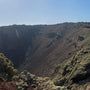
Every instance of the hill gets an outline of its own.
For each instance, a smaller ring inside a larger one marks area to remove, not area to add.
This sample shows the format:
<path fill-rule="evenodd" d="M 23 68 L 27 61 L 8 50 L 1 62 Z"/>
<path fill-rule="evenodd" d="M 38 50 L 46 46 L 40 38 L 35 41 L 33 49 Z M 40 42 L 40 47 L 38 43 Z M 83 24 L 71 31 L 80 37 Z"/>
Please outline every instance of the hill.
<path fill-rule="evenodd" d="M 25 69 L 31 72 L 32 73 L 39 75 L 46 75 L 46 76 L 51 74 L 53 69 L 56 65 L 61 63 L 64 61 L 66 61 L 71 57 L 78 51 L 85 46 L 87 46 L 89 47 L 90 27 L 90 23 L 62 23 L 64 24 L 48 25 L 32 25 L 34 26 L 28 25 L 18 25 L 6 26 L 0 27 L 0 51 L 6 55 L 6 56 L 12 60 L 15 66 L 15 67 L 19 68 L 20 71 Z M 48 74 L 46 73 L 49 72 Z"/>
<path fill-rule="evenodd" d="M 40 82 L 40 85 L 36 87 L 41 88 L 42 88 L 44 84 L 45 88 L 50 88 L 50 85 L 54 87 L 52 88 L 63 88 L 63 86 L 68 89 L 65 90 L 72 89 L 83 90 L 87 90 L 90 88 L 89 86 L 90 84 L 90 23 L 87 23 L 81 22 L 79 23 L 67 23 L 52 25 L 18 25 L 4 26 L 0 27 L 0 52 L 5 54 L 5 57 L 2 53 L 0 57 L 4 57 L 5 59 L 6 60 L 2 59 L 6 62 L 8 57 L 12 62 L 10 61 L 7 63 L 11 62 L 12 64 L 13 61 L 15 68 L 16 68 L 20 71 L 19 72 L 23 72 L 21 71 L 26 70 L 38 76 L 48 76 L 51 78 L 50 79 L 39 77 L 36 80 L 36 82 Z M 24 79 L 22 76 L 23 76 L 22 73 L 21 73 L 22 81 L 21 79 L 20 79 L 22 82 L 18 82 L 18 86 L 23 82 L 25 84 L 21 84 L 23 85 L 27 85 L 24 87 L 27 87 L 28 80 L 25 81 L 24 82 L 22 80 L 26 79 L 27 79 L 27 75 L 23 75 L 26 77 Z M 10 85 L 14 82 L 14 83 L 17 81 L 6 82 L 0 82 L 3 87 L 3 84 L 1 83 L 5 83 L 5 85 L 10 84 Z M 32 74 L 29 74 L 29 77 L 32 77 Z M 10 65 L 6 63 L 5 63 L 5 65 Z M 15 86 L 11 88 L 16 88 L 16 86 Z M 2 76 L 5 78 L 6 78 L 6 76 Z M 1 59 L 0 59 L 1 62 L 3 60 Z M 1 73 L 1 75 L 5 75 L 3 74 Z M 12 66 L 9 67 L 13 67 L 13 64 Z M 2 71 L 1 67 L 0 70 Z M 36 84 L 37 86 L 37 83 L 33 83 Z M 3 62 L 2 65 L 4 65 Z M 30 87 L 31 89 L 31 84 Z"/>

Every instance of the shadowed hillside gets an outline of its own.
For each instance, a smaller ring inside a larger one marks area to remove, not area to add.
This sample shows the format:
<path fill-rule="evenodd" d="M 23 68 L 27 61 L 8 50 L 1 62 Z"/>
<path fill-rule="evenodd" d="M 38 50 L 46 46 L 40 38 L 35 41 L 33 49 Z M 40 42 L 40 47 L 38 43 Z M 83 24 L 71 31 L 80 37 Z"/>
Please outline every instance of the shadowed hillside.
<path fill-rule="evenodd" d="M 63 62 L 64 61 L 66 61 L 71 57 L 78 51 L 85 46 L 88 46 L 88 48 L 90 44 L 89 40 L 90 32 L 90 23 L 62 23 L 64 24 L 48 25 L 36 25 L 32 26 L 28 25 L 29 26 L 23 25 L 14 25 L 10 26 L 0 27 L 0 52 L 4 53 L 4 54 L 12 60 L 16 68 L 17 67 L 18 67 L 20 71 L 25 69 L 31 72 L 32 73 L 39 75 L 45 75 L 47 76 L 51 74 L 54 67 Z M 48 70 L 50 72 L 47 74 Z"/>
<path fill-rule="evenodd" d="M 25 55 L 26 52 L 29 46 L 33 47 L 31 46 L 33 46 L 32 43 L 37 33 L 38 35 L 38 32 L 36 31 L 39 31 L 37 27 L 37 30 L 34 28 L 33 27 L 33 26 L 18 25 L 12 25 L 14 26 L 10 26 L 0 27 L 0 51 L 3 53 L 12 60 L 13 60 L 13 61 L 15 65 L 15 67 L 17 67 L 24 61 Z"/>

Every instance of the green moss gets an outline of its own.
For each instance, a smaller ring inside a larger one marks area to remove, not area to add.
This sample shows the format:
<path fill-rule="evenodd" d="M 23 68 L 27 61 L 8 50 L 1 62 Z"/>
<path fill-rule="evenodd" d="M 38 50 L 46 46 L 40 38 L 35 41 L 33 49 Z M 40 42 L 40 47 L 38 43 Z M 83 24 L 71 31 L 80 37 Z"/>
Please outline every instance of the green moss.
<path fill-rule="evenodd" d="M 70 87 L 73 89 L 71 90 L 75 90 L 73 88 L 78 86 L 77 85 L 79 86 L 80 83 L 83 83 L 84 84 L 90 81 L 90 52 L 89 54 L 90 48 L 85 48 L 83 49 L 82 49 L 79 51 L 73 56 L 68 60 L 65 62 L 61 64 L 63 65 L 60 65 L 61 69 L 60 67 L 58 71 L 60 71 L 56 73 L 56 77 L 54 74 L 55 78 L 53 80 L 55 83 L 55 85 L 60 85 L 58 86 L 65 85 Z M 55 75 L 55 72 L 54 73 Z"/>
<path fill-rule="evenodd" d="M 17 74 L 17 70 L 13 67 L 13 63 L 6 57 L 5 58 L 4 54 L 0 53 L 0 77 L 4 78 L 7 82 L 8 81 L 11 80 L 13 76 Z"/>

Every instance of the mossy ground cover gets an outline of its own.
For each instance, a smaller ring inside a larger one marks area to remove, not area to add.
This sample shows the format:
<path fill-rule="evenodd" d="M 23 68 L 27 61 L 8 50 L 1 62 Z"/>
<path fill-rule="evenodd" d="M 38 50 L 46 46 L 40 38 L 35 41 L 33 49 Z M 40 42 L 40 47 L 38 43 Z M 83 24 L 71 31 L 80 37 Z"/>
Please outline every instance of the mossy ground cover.
<path fill-rule="evenodd" d="M 12 77 L 17 74 L 17 70 L 13 67 L 13 63 L 6 57 L 5 58 L 4 54 L 0 53 L 0 78 L 1 78 L 6 81 L 8 81 L 12 80 Z"/>
<path fill-rule="evenodd" d="M 79 85 L 83 86 L 85 84 L 86 85 L 89 81 L 90 83 L 90 48 L 85 48 L 79 51 L 72 57 L 67 61 L 65 62 L 67 63 L 63 63 L 60 67 L 62 68 L 59 68 L 58 72 L 54 75 L 56 75 L 54 79 L 55 85 L 62 86 L 68 86 L 70 88 L 78 87 Z"/>

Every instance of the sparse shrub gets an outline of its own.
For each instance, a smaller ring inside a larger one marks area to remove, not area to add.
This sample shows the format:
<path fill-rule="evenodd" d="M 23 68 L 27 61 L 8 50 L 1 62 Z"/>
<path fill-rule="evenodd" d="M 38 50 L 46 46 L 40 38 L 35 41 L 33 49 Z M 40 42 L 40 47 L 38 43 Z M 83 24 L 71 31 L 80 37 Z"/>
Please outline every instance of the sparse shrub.
<path fill-rule="evenodd" d="M 60 80 L 55 80 L 57 81 L 53 83 L 57 86 L 63 86 L 65 83 L 67 79 L 65 78 L 61 78 Z"/>
<path fill-rule="evenodd" d="M 5 58 L 4 54 L 0 53 L 0 76 L 2 79 L 3 77 L 5 81 L 7 81 L 11 80 L 13 76 L 17 74 L 17 70 L 13 67 L 13 63 L 6 57 Z"/>
<path fill-rule="evenodd" d="M 28 86 L 27 82 L 24 82 L 24 81 L 20 79 L 18 83 L 16 83 L 18 90 L 27 90 Z"/>
<path fill-rule="evenodd" d="M 53 38 L 57 36 L 58 35 L 54 32 L 50 33 L 48 33 L 48 38 Z"/>
<path fill-rule="evenodd" d="M 78 36 L 78 41 L 83 41 L 84 39 L 84 37 L 82 36 Z"/>
<path fill-rule="evenodd" d="M 30 73 L 25 70 L 26 71 L 24 71 L 20 73 L 18 79 L 19 77 L 19 82 L 16 83 L 18 90 L 27 90 L 29 84 L 32 84 L 36 82 L 36 78 L 35 75 L 34 75 Z"/>

